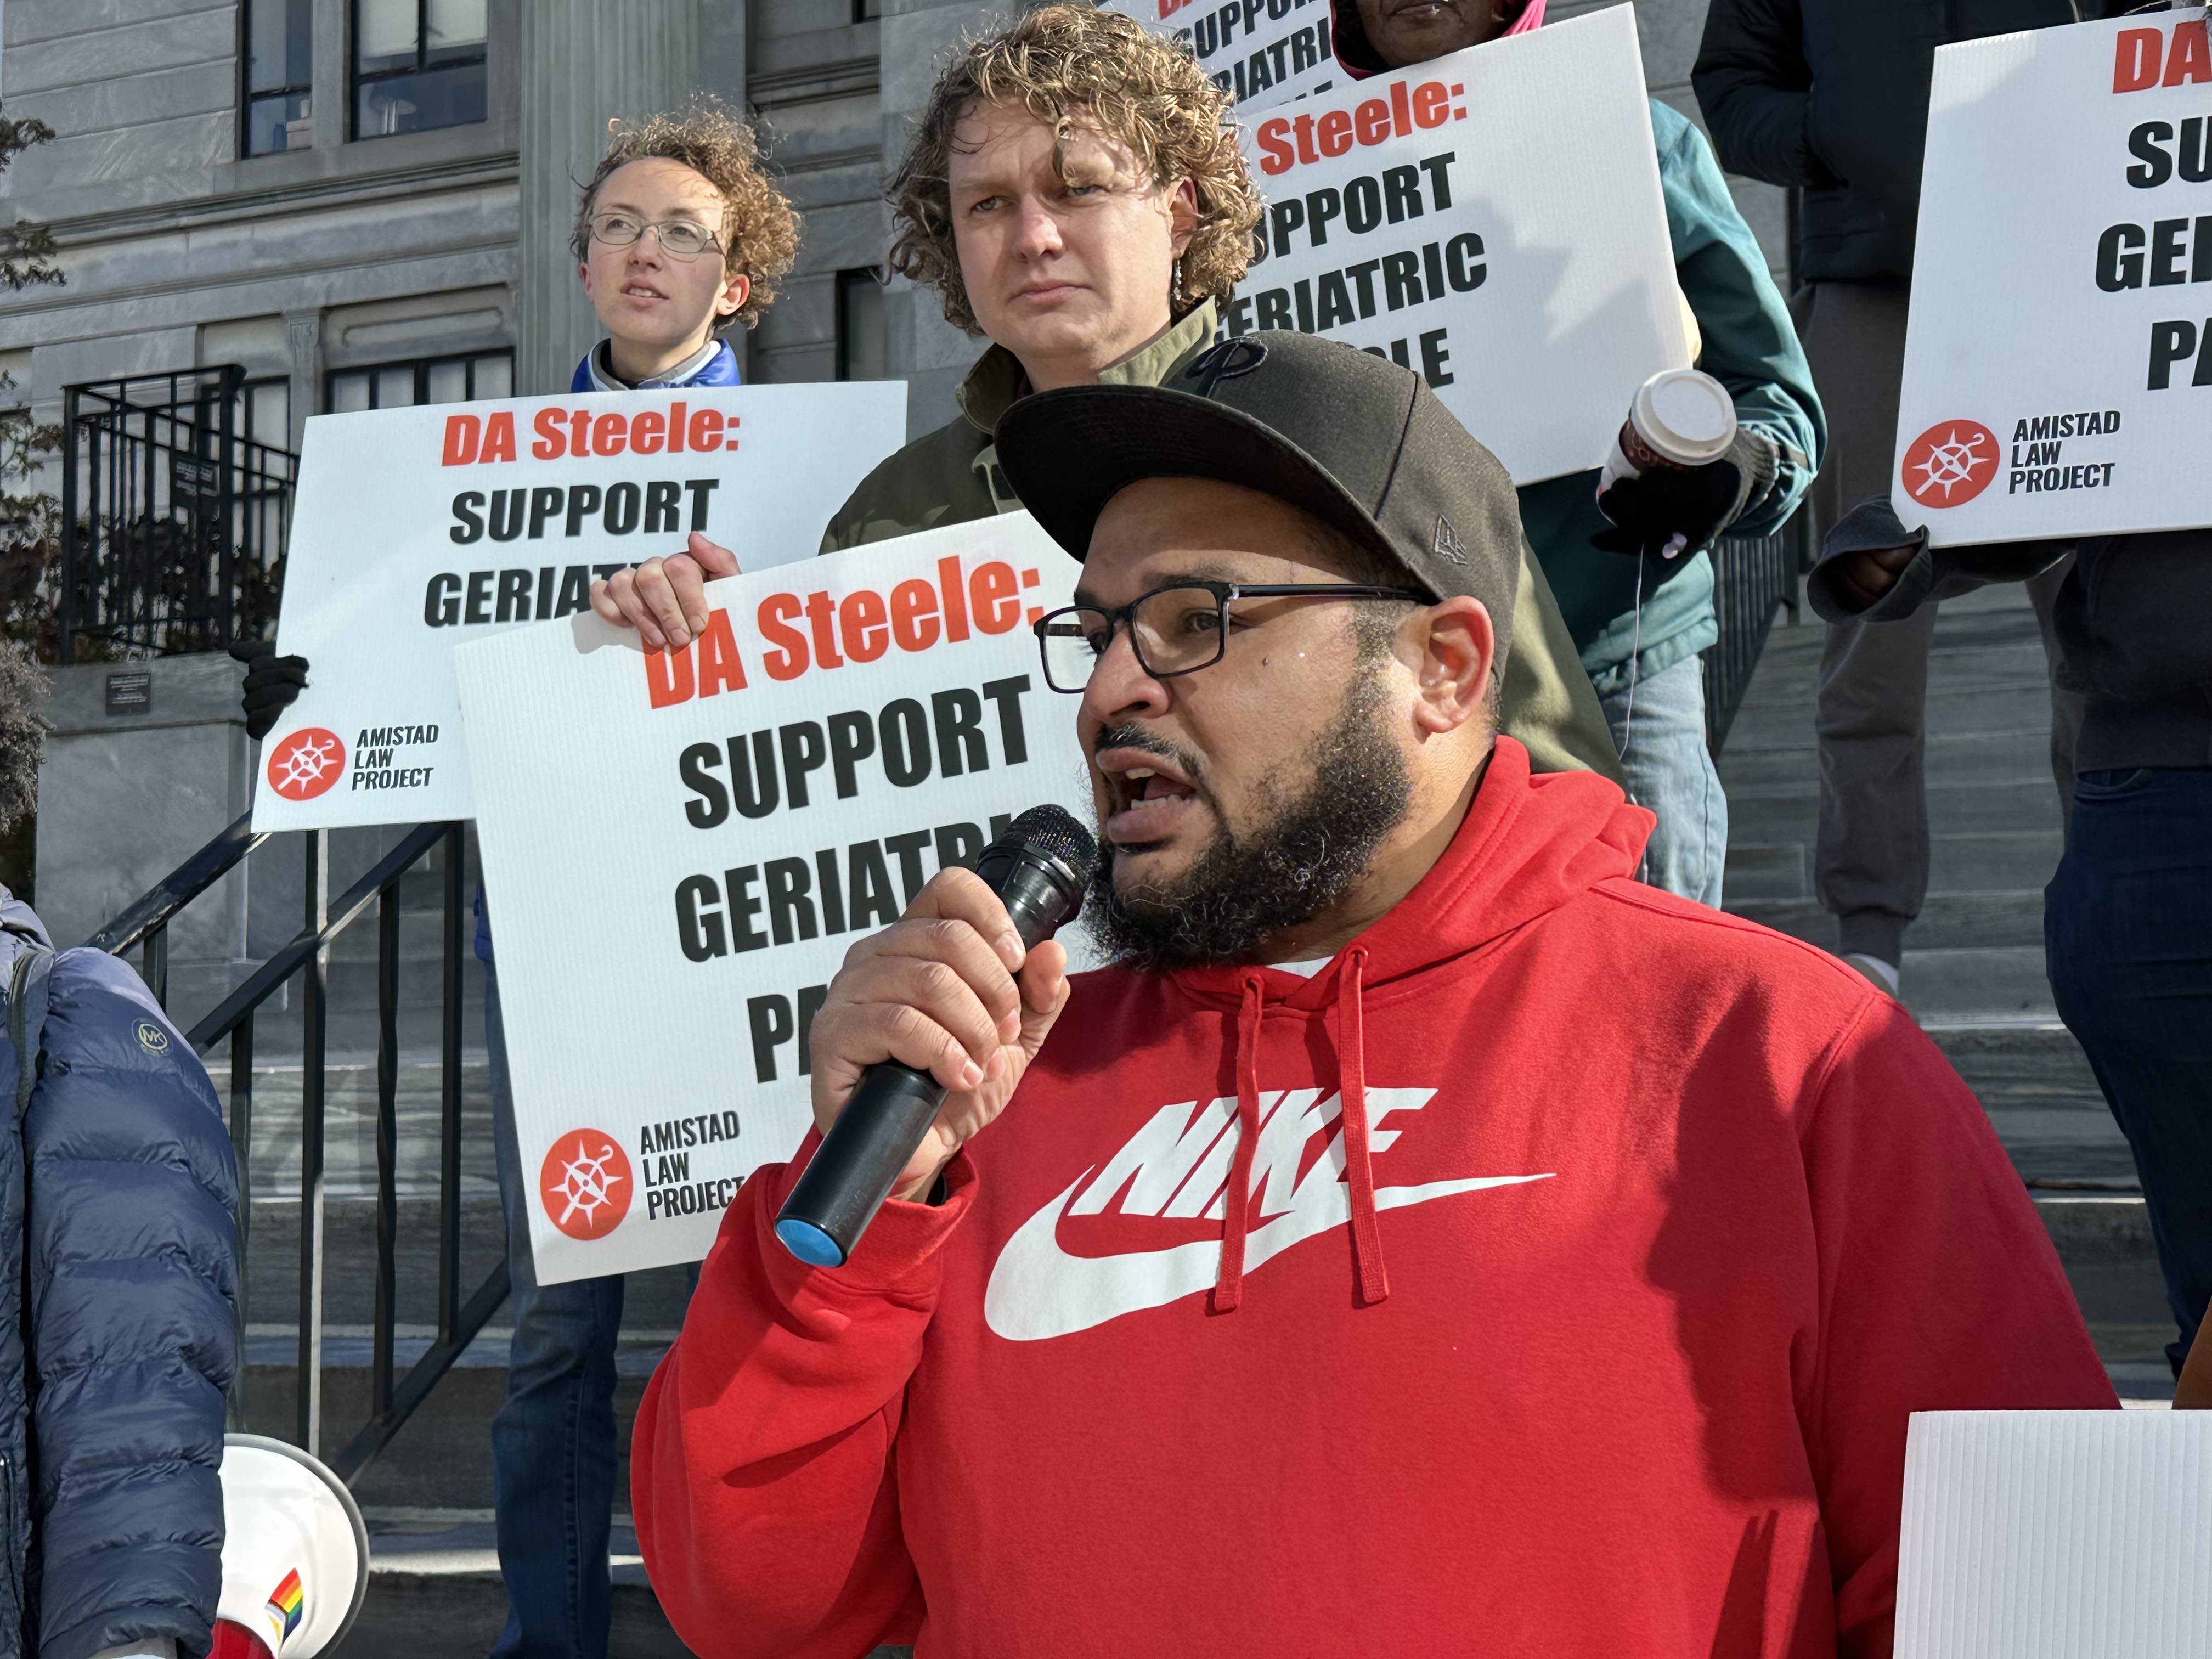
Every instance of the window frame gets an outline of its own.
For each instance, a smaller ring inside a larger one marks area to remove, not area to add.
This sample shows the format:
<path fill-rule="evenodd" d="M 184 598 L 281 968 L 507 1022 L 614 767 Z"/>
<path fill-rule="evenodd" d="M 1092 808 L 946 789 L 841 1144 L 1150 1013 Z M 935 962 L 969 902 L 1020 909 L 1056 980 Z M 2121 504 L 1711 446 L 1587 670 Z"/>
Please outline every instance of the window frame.
<path fill-rule="evenodd" d="M 355 376 L 367 377 L 372 393 L 368 410 L 428 406 L 429 374 L 435 367 L 458 362 L 466 366 L 466 402 L 488 400 L 477 391 L 478 365 L 489 360 L 502 360 L 507 366 L 509 391 L 501 396 L 512 397 L 514 352 L 512 347 L 498 347 L 476 351 L 438 354 L 334 368 L 325 372 L 322 404 L 325 412 L 336 412 L 336 386 L 341 379 Z M 412 370 L 413 400 L 405 405 L 385 405 L 374 401 L 378 377 L 398 368 Z"/>
<path fill-rule="evenodd" d="M 489 61 L 493 21 L 488 3 L 483 48 L 474 56 L 447 59 L 433 64 L 427 61 L 428 51 L 428 0 L 413 0 L 416 14 L 414 61 L 410 66 L 363 72 L 360 67 L 361 0 L 345 0 L 345 121 L 348 143 L 362 143 L 485 124 L 491 120 Z M 444 123 L 430 127 L 412 127 L 389 133 L 361 131 L 361 93 L 363 87 L 429 72 L 471 68 L 481 68 L 484 76 L 485 114 L 474 121 Z"/>
<path fill-rule="evenodd" d="M 284 374 L 252 376 L 240 384 L 234 428 L 240 439 L 272 449 L 289 451 L 291 447 L 290 376 Z M 272 388 L 284 389 L 285 418 L 283 431 L 273 434 L 255 432 L 252 412 L 255 392 Z"/>
<path fill-rule="evenodd" d="M 236 106 L 239 118 L 237 152 L 239 159 L 246 160 L 295 153 L 289 144 L 283 149 L 257 150 L 252 148 L 252 112 L 257 101 L 282 97 L 302 96 L 309 100 L 309 122 L 314 121 L 313 101 L 316 52 L 315 7 L 309 7 L 307 47 L 308 79 L 306 83 L 256 91 L 252 85 L 252 14 L 255 5 L 284 5 L 287 0 L 240 0 L 236 9 L 238 32 L 236 55 Z"/>

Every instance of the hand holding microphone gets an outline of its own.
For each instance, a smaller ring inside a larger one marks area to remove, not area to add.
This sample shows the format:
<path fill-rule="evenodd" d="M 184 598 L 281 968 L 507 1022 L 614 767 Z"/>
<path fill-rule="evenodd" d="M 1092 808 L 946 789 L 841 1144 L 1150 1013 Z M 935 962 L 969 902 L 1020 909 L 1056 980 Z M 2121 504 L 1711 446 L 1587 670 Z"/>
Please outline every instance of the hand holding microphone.
<path fill-rule="evenodd" d="M 885 1197 L 923 1199 L 960 1146 L 1002 1110 L 1066 1002 L 1066 951 L 1048 936 L 1079 909 L 1096 852 L 1091 836 L 1061 809 L 1043 806 L 1022 814 L 978 859 L 975 871 L 945 869 L 925 887 L 896 924 L 854 945 L 814 1021 L 810 1041 L 814 1115 L 824 1138 L 780 1213 L 776 1232 L 795 1255 L 817 1265 L 842 1264 Z"/>

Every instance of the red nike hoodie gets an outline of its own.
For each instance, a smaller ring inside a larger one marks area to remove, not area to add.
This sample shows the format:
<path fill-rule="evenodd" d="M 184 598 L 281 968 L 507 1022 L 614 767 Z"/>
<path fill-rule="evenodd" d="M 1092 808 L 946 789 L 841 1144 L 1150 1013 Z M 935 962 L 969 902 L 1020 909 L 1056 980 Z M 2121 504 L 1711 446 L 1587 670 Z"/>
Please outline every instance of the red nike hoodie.
<path fill-rule="evenodd" d="M 2044 1230 L 1972 1096 L 1901 1009 L 1821 951 L 1632 881 L 1650 817 L 1593 774 L 1530 776 L 1525 750 L 1504 738 L 1449 853 L 1408 897 L 1310 981 L 1267 968 L 1086 975 L 1006 1112 L 950 1164 L 941 1205 L 888 1203 L 845 1268 L 811 1272 L 773 1240 L 771 1220 L 813 1144 L 746 1182 L 708 1258 L 681 1336 L 653 1377 L 635 1425 L 633 1506 L 649 1575 L 679 1636 L 705 1659 L 860 1655 L 884 1641 L 941 1656 L 1802 1656 L 1889 1652 L 1906 1416 L 1916 1409 L 2112 1407 L 2114 1399 Z"/>

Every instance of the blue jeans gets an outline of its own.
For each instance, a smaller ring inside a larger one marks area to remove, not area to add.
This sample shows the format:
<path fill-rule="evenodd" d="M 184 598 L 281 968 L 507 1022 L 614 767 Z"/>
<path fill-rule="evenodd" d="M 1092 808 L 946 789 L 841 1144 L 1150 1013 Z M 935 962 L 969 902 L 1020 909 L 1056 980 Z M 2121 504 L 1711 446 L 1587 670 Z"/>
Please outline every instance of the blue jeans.
<path fill-rule="evenodd" d="M 1631 800 L 1653 811 L 1658 819 L 1638 876 L 1643 882 L 1717 908 L 1721 905 L 1728 830 L 1727 801 L 1708 749 L 1701 658 L 1693 654 L 1600 699 L 1620 757 Z"/>
<path fill-rule="evenodd" d="M 2094 770 L 2078 775 L 2067 849 L 2045 894 L 2046 967 L 2061 1017 L 2087 1053 L 2111 1109 L 2133 1153 L 2179 1340 L 2166 1352 L 2178 1370 L 2212 1298 L 2212 768 Z"/>
<path fill-rule="evenodd" d="M 623 1280 L 617 1275 L 540 1287 L 533 1272 L 526 1194 L 535 1173 L 521 1168 L 495 975 L 487 965 L 486 1021 L 498 1175 L 507 1242 L 514 1324 L 506 1401 L 491 1424 L 496 1535 L 510 1610 L 491 1659 L 606 1659 L 611 1618 L 610 1534 L 617 1468 L 615 1358 L 623 1301 Z"/>

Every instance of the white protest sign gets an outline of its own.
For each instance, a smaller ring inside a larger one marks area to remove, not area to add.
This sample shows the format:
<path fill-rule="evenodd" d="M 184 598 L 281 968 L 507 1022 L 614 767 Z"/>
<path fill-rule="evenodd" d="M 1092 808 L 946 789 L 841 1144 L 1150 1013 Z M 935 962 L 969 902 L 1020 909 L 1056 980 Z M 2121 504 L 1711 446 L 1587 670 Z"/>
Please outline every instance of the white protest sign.
<path fill-rule="evenodd" d="M 903 383 L 684 389 L 428 406 L 320 416 L 307 422 L 286 563 L 276 649 L 307 659 L 310 683 L 264 741 L 252 823 L 260 831 L 470 817 L 474 801 L 451 663 L 454 645 L 506 628 L 586 611 L 592 580 L 647 556 L 680 552 L 693 529 L 732 549 L 749 569 L 814 555 L 826 522 L 871 468 L 904 441 Z"/>
<path fill-rule="evenodd" d="M 1261 120 L 1248 136 L 1250 161 L 1269 200 L 1261 233 L 1267 252 L 1224 311 L 1229 334 L 1287 328 L 1344 340 L 1420 371 L 1445 404 L 1522 484 L 1598 466 L 1641 384 L 1654 373 L 1690 362 L 1632 14 L 1619 6 L 1343 88 Z"/>
<path fill-rule="evenodd" d="M 1899 1544 L 1894 1650 L 1897 1659 L 2196 1659 L 2212 1652 L 2212 1411 L 1916 1413 L 1910 1419 Z"/>
<path fill-rule="evenodd" d="M 854 940 L 890 923 L 942 865 L 972 859 L 1009 817 L 1049 801 L 1090 817 L 1086 771 L 1075 736 L 1076 701 L 1044 685 L 1031 620 L 1068 599 L 1079 568 L 1024 513 L 878 543 L 799 565 L 709 584 L 710 628 L 684 653 L 651 653 L 591 614 L 466 645 L 455 657 L 476 785 L 479 830 L 538 1277 L 544 1283 L 699 1259 L 743 1176 L 793 1152 L 811 1121 L 805 1043 L 825 987 Z"/>
<path fill-rule="evenodd" d="M 2201 8 L 2039 30 L 1942 47 L 1936 52 L 1892 494 L 1899 519 L 1942 544 L 2194 527 L 2212 524 L 2212 477 L 2203 465 L 2202 430 L 2212 417 L 2212 57 Z"/>
<path fill-rule="evenodd" d="M 1113 0 L 1102 9 L 1118 11 L 1188 46 L 1207 75 L 1246 109 L 1266 107 L 1329 90 L 1346 80 L 1333 53 L 1331 0 Z"/>

